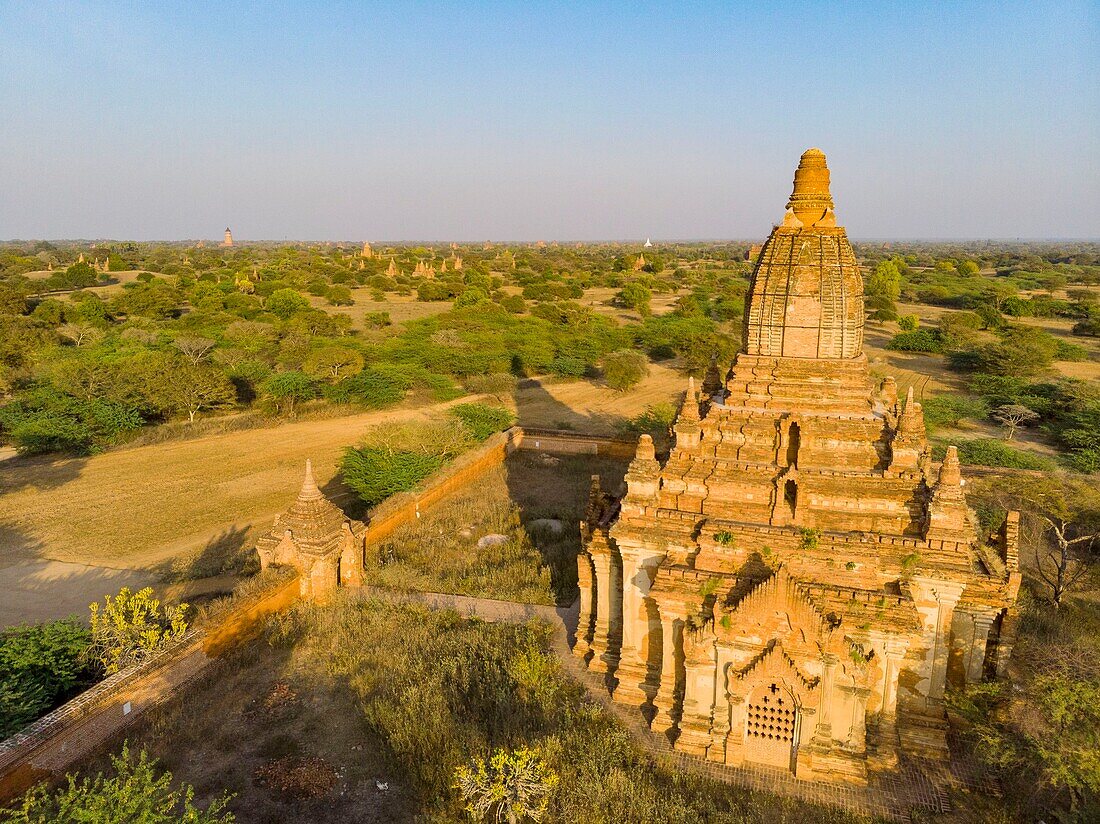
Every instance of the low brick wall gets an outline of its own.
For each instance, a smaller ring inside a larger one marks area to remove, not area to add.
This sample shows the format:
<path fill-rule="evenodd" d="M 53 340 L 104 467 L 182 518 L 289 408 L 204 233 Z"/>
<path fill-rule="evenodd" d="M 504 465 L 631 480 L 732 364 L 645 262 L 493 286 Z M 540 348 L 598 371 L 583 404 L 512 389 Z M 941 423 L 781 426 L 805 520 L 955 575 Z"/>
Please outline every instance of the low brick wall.
<path fill-rule="evenodd" d="M 603 435 L 583 434 L 568 431 L 517 427 L 521 432 L 516 445 L 521 449 L 563 454 L 589 454 L 608 457 L 633 458 L 637 448 L 637 439 Z"/>
<path fill-rule="evenodd" d="M 218 654 L 256 633 L 266 617 L 290 604 L 297 596 L 299 581 L 294 577 L 237 605 L 210 628 L 191 630 L 176 644 L 142 663 L 111 676 L 0 744 L 0 804 L 6 803 L 24 792 L 36 783 L 62 774 L 73 765 L 94 752 L 147 710 L 161 703 L 207 668 Z"/>

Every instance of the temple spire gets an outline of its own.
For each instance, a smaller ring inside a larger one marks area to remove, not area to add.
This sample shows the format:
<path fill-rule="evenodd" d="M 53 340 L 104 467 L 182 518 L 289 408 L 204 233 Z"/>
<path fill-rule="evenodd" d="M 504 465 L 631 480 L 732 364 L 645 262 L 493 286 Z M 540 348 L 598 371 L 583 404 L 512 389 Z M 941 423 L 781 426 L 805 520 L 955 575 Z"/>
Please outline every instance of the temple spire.
<path fill-rule="evenodd" d="M 696 421 L 700 420 L 698 404 L 698 399 L 695 386 L 695 381 L 693 376 L 689 376 L 688 383 L 688 387 L 680 414 L 680 420 Z"/>
<path fill-rule="evenodd" d="M 311 500 L 323 497 L 322 493 L 316 483 L 313 473 L 311 459 L 306 459 L 305 475 L 302 487 L 299 494 L 299 500 Z"/>

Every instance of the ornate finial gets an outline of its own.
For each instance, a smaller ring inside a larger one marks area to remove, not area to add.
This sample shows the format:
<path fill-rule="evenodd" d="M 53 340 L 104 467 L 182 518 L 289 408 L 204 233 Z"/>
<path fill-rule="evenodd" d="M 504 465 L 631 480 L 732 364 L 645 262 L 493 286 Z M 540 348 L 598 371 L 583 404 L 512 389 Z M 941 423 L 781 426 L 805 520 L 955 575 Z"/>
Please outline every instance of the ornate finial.
<path fill-rule="evenodd" d="M 636 453 L 636 460 L 642 460 L 655 461 L 655 449 L 652 437 L 648 434 L 644 434 L 640 436 Z"/>
<path fill-rule="evenodd" d="M 315 481 L 313 473 L 311 460 L 307 458 L 306 463 L 305 476 L 301 490 L 299 494 L 299 499 L 310 499 L 321 498 L 323 496 Z"/>
<path fill-rule="evenodd" d="M 961 486 L 961 469 L 956 446 L 953 445 L 948 447 L 945 457 L 941 465 L 938 480 L 940 486 Z"/>
<path fill-rule="evenodd" d="M 826 217 L 830 215 L 833 205 L 829 187 L 830 177 L 824 153 L 815 147 L 803 152 L 794 177 L 794 188 L 788 204 L 794 215 L 803 225 L 812 226 L 818 224 L 827 225 Z"/>

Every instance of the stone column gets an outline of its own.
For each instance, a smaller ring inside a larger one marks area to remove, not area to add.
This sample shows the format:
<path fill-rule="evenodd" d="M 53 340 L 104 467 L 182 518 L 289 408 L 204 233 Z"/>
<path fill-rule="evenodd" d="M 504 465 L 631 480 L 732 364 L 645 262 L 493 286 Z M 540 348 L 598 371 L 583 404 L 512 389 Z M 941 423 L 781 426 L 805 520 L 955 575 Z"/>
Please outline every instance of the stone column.
<path fill-rule="evenodd" d="M 614 692 L 615 700 L 640 707 L 655 696 L 658 685 L 657 662 L 651 661 L 650 642 L 650 611 L 656 612 L 656 606 L 649 597 L 649 591 L 660 556 L 647 555 L 643 548 L 618 544 L 622 564 L 622 643 L 616 677 L 619 683 Z"/>
<path fill-rule="evenodd" d="M 685 672 L 684 697 L 680 725 L 680 735 L 675 744 L 675 749 L 694 755 L 705 756 L 712 742 L 711 729 L 717 692 L 721 692 L 724 702 L 725 686 L 718 690 L 717 653 L 714 636 L 702 630 L 699 637 L 692 640 L 690 646 L 685 632 L 684 644 L 685 652 Z"/>
<path fill-rule="evenodd" d="M 896 718 L 897 706 L 897 695 L 898 679 L 902 662 L 908 646 L 907 642 L 896 639 L 890 639 L 885 642 L 885 667 L 881 714 L 884 720 L 888 719 L 892 721 Z"/>
<path fill-rule="evenodd" d="M 834 686 L 836 666 L 839 661 L 839 657 L 832 653 L 826 653 L 822 655 L 823 672 L 821 680 L 820 706 L 814 737 L 815 742 L 826 747 L 832 747 L 832 720 L 834 696 Z"/>
<path fill-rule="evenodd" d="M 679 714 L 676 710 L 676 700 L 678 672 L 682 664 L 683 629 L 686 616 L 675 612 L 671 604 L 665 603 L 660 608 L 662 635 L 662 651 L 660 685 L 653 702 L 656 709 L 656 713 L 651 723 L 651 728 L 658 732 L 664 732 L 674 727 Z"/>
<path fill-rule="evenodd" d="M 950 635 L 954 609 L 960 598 L 964 585 L 944 582 L 936 582 L 934 593 L 938 606 L 934 646 L 928 696 L 931 705 L 941 706 L 945 694 L 947 669 L 951 643 Z"/>
<path fill-rule="evenodd" d="M 590 548 L 596 580 L 596 603 L 597 611 L 591 647 L 593 655 L 588 666 L 594 672 L 615 673 L 619 660 L 619 645 L 621 638 L 621 591 L 620 568 L 612 557 L 610 547 L 606 544 L 597 548 L 595 540 Z"/>
<path fill-rule="evenodd" d="M 582 550 L 577 557 L 579 597 L 579 613 L 575 641 L 572 651 L 574 655 L 582 658 L 586 657 L 591 650 L 592 630 L 593 617 L 594 581 L 592 558 Z"/>

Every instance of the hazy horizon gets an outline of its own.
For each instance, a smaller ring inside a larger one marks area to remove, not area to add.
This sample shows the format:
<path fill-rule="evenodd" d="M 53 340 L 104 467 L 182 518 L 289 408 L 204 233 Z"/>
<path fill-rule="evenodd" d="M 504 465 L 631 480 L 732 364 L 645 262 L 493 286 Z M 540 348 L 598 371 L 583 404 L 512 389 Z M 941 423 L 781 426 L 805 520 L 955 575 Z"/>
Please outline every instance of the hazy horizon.
<path fill-rule="evenodd" d="M 378 4 L 287 3 L 276 9 L 198 3 L 181 6 L 112 3 L 10 4 L 0 7 L 0 182 L 0 237 L 129 240 L 218 239 L 227 223 L 241 242 L 334 242 L 349 238 L 436 237 L 441 242 L 594 242 L 613 237 L 762 239 L 782 215 L 800 152 L 816 145 L 828 154 L 839 221 L 855 240 L 913 242 L 1089 242 L 1100 234 L 1100 86 L 1100 6 L 1092 2 L 839 6 L 823 16 L 814 4 L 786 4 L 781 8 L 730 8 L 725 4 Z"/>

